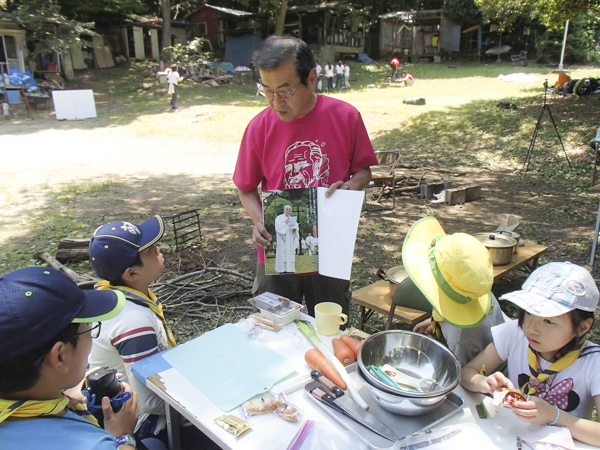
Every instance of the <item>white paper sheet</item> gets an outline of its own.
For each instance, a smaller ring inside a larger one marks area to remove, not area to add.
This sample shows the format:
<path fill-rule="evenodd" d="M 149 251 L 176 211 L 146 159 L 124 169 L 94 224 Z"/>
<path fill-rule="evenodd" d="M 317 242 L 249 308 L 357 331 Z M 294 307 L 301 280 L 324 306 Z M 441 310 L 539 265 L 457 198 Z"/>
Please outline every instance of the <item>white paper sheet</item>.
<path fill-rule="evenodd" d="M 318 187 L 317 192 L 319 255 L 319 273 L 323 275 L 346 280 L 350 280 L 353 255 L 359 220 L 364 198 L 364 191 L 338 190 L 329 198 L 325 197 L 326 188 Z"/>

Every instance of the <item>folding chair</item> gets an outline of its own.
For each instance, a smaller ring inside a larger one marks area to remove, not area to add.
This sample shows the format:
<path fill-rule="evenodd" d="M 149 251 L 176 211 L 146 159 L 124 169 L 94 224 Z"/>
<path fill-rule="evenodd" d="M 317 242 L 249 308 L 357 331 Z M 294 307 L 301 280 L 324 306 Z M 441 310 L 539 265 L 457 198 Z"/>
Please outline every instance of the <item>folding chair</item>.
<path fill-rule="evenodd" d="M 371 167 L 372 177 L 371 181 L 365 189 L 364 211 L 391 210 L 395 208 L 395 181 L 395 168 L 399 160 L 399 151 L 395 150 L 393 151 L 374 151 L 379 163 L 380 164 Z M 391 186 L 392 200 L 393 204 L 392 207 L 378 206 L 368 208 L 367 199 L 368 189 L 379 189 L 379 194 L 375 203 L 379 203 L 384 193 L 386 187 Z"/>
<path fill-rule="evenodd" d="M 521 62 L 524 67 L 527 66 L 527 52 L 523 50 L 521 50 L 519 54 L 520 55 L 511 55 L 511 61 L 516 64 L 516 63 Z"/>
<path fill-rule="evenodd" d="M 407 275 L 406 279 L 401 282 L 395 292 L 386 324 L 386 330 L 390 330 L 393 326 L 393 322 L 396 306 L 400 306 L 430 313 L 432 310 L 432 306 L 424 295 L 414 283 Z"/>

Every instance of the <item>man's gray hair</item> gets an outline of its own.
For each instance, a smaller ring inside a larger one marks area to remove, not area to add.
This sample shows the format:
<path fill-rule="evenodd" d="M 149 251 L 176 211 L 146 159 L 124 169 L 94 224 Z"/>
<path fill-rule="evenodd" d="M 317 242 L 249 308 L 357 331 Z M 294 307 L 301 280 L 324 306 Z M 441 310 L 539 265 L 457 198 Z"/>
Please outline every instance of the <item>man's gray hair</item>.
<path fill-rule="evenodd" d="M 302 84 L 308 85 L 308 77 L 312 69 L 316 67 L 313 53 L 305 42 L 294 37 L 288 36 L 271 36 L 264 40 L 260 47 L 253 55 L 253 61 L 256 68 L 268 71 L 275 70 L 287 62 L 292 62 L 295 67 Z"/>

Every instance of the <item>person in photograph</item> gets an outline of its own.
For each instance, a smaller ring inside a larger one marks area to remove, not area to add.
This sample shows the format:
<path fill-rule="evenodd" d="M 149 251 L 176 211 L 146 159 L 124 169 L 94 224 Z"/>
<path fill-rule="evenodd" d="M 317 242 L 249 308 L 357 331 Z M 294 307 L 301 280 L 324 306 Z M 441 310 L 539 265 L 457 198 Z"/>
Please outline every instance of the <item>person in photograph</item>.
<path fill-rule="evenodd" d="M 275 227 L 277 239 L 275 266 L 275 271 L 279 273 L 295 273 L 295 262 L 297 235 L 297 227 L 292 224 L 290 215 L 292 210 L 291 205 L 285 205 L 283 214 L 279 215 L 275 221 Z"/>

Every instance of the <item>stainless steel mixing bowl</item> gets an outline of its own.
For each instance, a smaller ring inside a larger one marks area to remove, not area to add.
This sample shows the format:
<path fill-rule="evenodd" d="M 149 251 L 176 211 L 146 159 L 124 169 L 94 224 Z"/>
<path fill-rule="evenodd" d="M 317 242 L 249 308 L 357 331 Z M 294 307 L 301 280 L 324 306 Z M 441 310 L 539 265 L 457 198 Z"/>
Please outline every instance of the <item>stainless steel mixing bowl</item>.
<path fill-rule="evenodd" d="M 461 366 L 454 354 L 439 342 L 425 335 L 401 330 L 391 330 L 375 334 L 366 339 L 361 346 L 357 357 L 359 375 L 371 393 L 381 406 L 387 410 L 398 414 L 411 415 L 424 414 L 436 408 L 456 386 L 460 379 Z M 397 370 L 416 378 L 429 378 L 435 381 L 434 385 L 425 392 L 413 392 L 389 386 L 382 382 L 367 370 L 367 366 L 374 365 L 380 367 L 388 363 Z"/>

